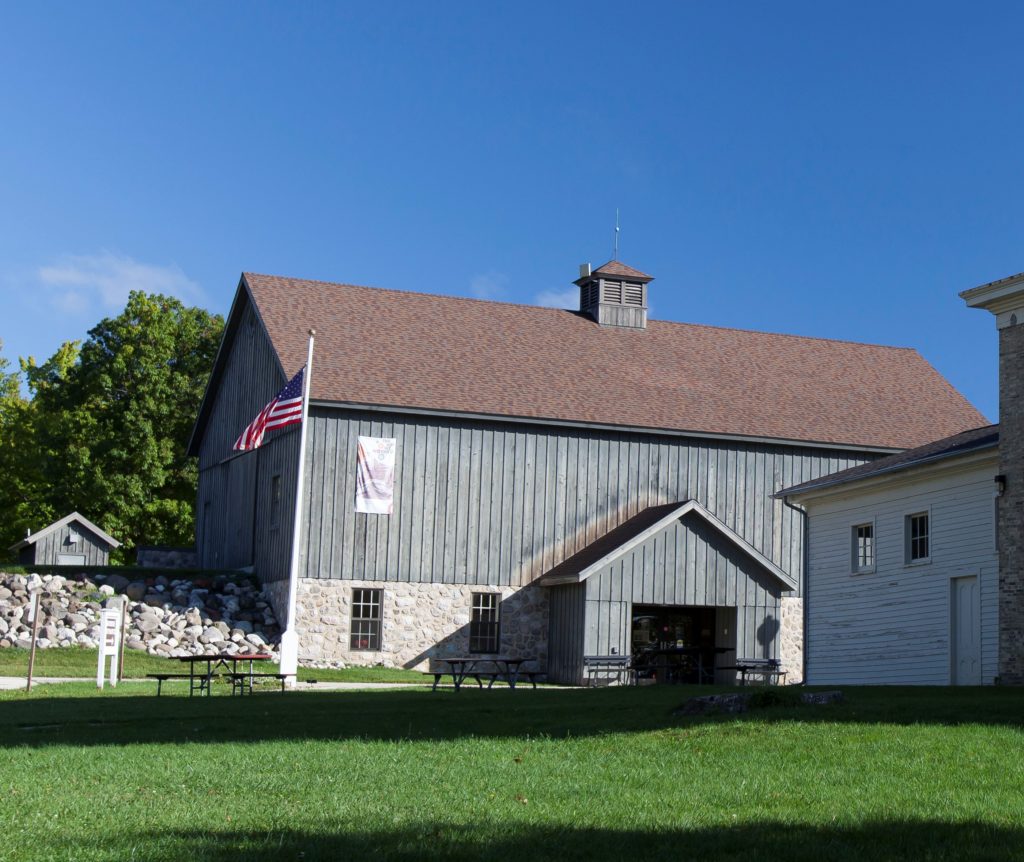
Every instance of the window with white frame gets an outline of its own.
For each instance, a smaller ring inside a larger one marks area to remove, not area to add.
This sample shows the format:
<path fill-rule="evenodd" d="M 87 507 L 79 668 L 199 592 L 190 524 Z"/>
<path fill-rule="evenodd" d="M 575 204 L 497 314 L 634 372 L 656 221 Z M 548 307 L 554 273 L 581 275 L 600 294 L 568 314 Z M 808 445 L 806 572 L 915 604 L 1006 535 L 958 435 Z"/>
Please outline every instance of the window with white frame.
<path fill-rule="evenodd" d="M 852 526 L 852 569 L 854 573 L 865 573 L 874 571 L 875 562 L 874 523 L 864 523 Z"/>
<path fill-rule="evenodd" d="M 470 626 L 469 649 L 471 653 L 497 653 L 500 649 L 499 614 L 499 595 L 495 593 L 472 593 L 472 612 Z"/>
<path fill-rule="evenodd" d="M 382 589 L 353 589 L 352 594 L 352 608 L 350 638 L 350 646 L 351 650 L 370 651 L 380 650 L 381 610 Z"/>
<path fill-rule="evenodd" d="M 930 558 L 930 518 L 928 512 L 912 513 L 905 518 L 906 563 L 926 561 Z"/>

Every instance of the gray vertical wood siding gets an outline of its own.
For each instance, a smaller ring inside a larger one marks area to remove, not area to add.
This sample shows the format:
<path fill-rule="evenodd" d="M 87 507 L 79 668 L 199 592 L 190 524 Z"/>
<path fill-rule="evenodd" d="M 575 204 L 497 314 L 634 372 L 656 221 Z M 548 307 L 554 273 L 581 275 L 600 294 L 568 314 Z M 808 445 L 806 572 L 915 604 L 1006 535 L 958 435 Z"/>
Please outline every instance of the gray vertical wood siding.
<path fill-rule="evenodd" d="M 646 506 L 694 498 L 799 582 L 802 562 L 802 527 L 795 512 L 769 496 L 784 487 L 866 461 L 857 453 L 807 447 L 715 441 L 644 434 L 453 419 L 319 407 L 312 409 L 307 452 L 306 521 L 303 537 L 303 572 L 305 577 L 452 583 L 519 587 L 527 584 Z M 356 438 L 361 435 L 396 438 L 395 514 L 388 516 L 355 513 Z M 694 573 L 712 570 L 709 582 L 725 593 L 733 561 L 715 544 L 692 539 L 693 551 L 686 558 Z M 690 602 L 698 592 L 698 576 L 689 578 Z M 733 572 L 734 590 L 741 581 Z"/>
<path fill-rule="evenodd" d="M 196 512 L 199 565 L 211 568 L 261 567 L 274 577 L 279 577 L 280 536 L 269 537 L 257 528 L 267 526 L 258 519 L 270 483 L 261 470 L 264 461 L 276 461 L 283 444 L 276 438 L 289 432 L 270 432 L 261 449 L 245 453 L 234 453 L 231 447 L 242 431 L 286 382 L 264 328 L 247 299 L 242 298 L 237 323 L 228 327 L 230 342 L 224 344 L 227 358 L 199 450 L 199 474 Z M 282 532 L 290 543 L 295 480 L 294 467 L 286 482 L 282 476 L 282 489 L 291 501 L 282 517 L 288 521 Z"/>

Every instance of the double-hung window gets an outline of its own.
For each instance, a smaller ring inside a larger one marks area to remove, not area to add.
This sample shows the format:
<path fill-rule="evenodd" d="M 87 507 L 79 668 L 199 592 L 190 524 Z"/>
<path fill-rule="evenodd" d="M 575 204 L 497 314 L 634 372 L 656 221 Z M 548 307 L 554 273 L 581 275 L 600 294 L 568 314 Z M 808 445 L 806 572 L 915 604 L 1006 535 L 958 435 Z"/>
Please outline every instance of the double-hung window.
<path fill-rule="evenodd" d="M 874 571 L 875 563 L 875 549 L 874 526 L 873 522 L 852 526 L 852 545 L 851 549 L 852 555 L 852 572 L 857 573 L 869 573 Z"/>
<path fill-rule="evenodd" d="M 930 557 L 930 520 L 928 512 L 913 513 L 906 516 L 905 523 L 906 563 L 926 562 Z"/>
<path fill-rule="evenodd" d="M 469 649 L 471 653 L 495 653 L 500 651 L 499 612 L 499 595 L 495 593 L 472 593 L 472 612 L 470 626 Z"/>
<path fill-rule="evenodd" d="M 381 609 L 382 589 L 354 589 L 352 593 L 352 610 L 350 636 L 350 646 L 351 650 L 372 651 L 380 650 L 381 618 Z"/>

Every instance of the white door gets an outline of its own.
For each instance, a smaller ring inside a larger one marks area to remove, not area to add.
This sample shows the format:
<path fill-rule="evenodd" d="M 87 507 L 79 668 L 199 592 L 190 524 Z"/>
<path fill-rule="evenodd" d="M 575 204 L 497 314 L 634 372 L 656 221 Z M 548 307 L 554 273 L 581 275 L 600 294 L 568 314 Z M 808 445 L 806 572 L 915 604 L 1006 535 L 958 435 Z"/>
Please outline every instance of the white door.
<path fill-rule="evenodd" d="M 981 685 L 980 594 L 978 576 L 970 576 L 951 579 L 951 603 L 952 685 Z"/>

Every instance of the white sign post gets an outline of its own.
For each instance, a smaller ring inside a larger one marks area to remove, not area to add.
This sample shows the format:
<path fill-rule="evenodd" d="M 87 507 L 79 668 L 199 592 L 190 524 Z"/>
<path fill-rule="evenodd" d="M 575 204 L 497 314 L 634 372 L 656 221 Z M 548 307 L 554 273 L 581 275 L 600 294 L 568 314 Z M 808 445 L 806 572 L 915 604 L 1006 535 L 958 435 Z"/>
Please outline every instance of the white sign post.
<path fill-rule="evenodd" d="M 32 592 L 28 608 L 28 617 L 27 622 L 31 623 L 31 640 L 26 690 L 31 691 L 33 678 L 36 649 L 36 642 L 39 624 L 39 612 L 40 592 L 37 590 Z"/>
<path fill-rule="evenodd" d="M 118 606 L 104 608 L 100 613 L 100 633 L 97 675 L 97 687 L 102 690 L 104 686 L 104 675 L 106 659 L 110 658 L 109 680 L 112 687 L 116 687 L 118 675 L 118 667 L 119 649 L 121 638 L 123 603 L 118 603 Z"/>

